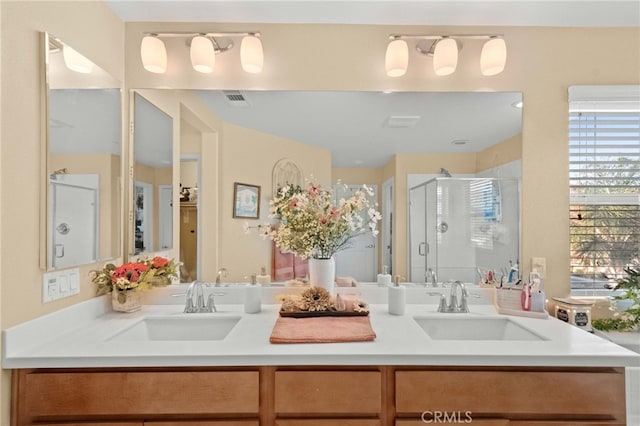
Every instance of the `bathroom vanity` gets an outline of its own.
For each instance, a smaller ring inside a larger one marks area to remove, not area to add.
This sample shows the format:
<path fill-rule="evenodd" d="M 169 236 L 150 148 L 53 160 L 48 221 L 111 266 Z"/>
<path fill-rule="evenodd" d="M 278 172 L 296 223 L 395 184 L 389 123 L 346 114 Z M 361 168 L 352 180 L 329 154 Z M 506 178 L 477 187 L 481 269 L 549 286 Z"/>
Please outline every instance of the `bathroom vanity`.
<path fill-rule="evenodd" d="M 329 426 L 418 425 L 430 422 L 469 423 L 480 425 L 625 425 L 625 366 L 640 366 L 640 355 L 558 320 L 499 316 L 489 303 L 471 304 L 469 314 L 437 314 L 437 297 L 421 288 L 409 289 L 410 303 L 404 316 L 391 316 L 373 288 L 370 319 L 377 336 L 374 342 L 319 344 L 269 344 L 269 336 L 278 314 L 278 304 L 265 304 L 259 314 L 244 314 L 235 289 L 224 289 L 228 303 L 219 303 L 215 314 L 183 314 L 181 301 L 161 295 L 177 291 L 171 287 L 157 291 L 140 312 L 129 314 L 110 313 L 107 301 L 100 297 L 3 331 L 3 366 L 13 368 L 12 425 L 148 425 L 241 426 L 258 425 L 299 426 Z M 453 332 L 462 325 L 473 328 L 475 336 Z M 181 333 L 170 335 L 177 324 L 187 324 Z M 481 331 L 505 325 L 505 333 Z M 199 334 L 204 327 L 214 331 L 212 335 Z M 449 319 L 459 324 L 447 331 Z M 442 334 L 428 327 L 434 321 Z"/>

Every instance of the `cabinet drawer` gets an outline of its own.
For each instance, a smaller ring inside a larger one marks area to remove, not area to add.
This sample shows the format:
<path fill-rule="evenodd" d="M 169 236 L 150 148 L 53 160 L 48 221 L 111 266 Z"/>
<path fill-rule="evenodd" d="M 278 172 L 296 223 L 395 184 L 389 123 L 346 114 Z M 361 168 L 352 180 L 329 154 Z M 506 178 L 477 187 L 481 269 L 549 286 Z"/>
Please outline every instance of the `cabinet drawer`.
<path fill-rule="evenodd" d="M 597 371 L 468 371 L 396 371 L 396 408 L 398 413 L 421 413 L 426 410 L 445 412 L 468 411 L 473 414 L 511 414 L 524 415 L 528 414 L 565 415 L 573 415 L 577 418 L 624 419 L 625 413 L 625 395 L 624 374 L 610 368 Z"/>
<path fill-rule="evenodd" d="M 470 424 L 474 426 L 509 426 L 513 425 L 507 419 L 473 419 L 469 421 L 463 414 L 461 417 L 450 420 L 443 419 L 439 420 L 434 419 L 425 421 L 419 420 L 398 420 L 395 422 L 395 426 L 423 426 L 426 424 L 446 424 L 450 423 L 459 424 Z"/>
<path fill-rule="evenodd" d="M 287 420 L 276 420 L 275 426 L 381 426 L 380 421 L 375 419 L 294 419 L 289 419 Z"/>
<path fill-rule="evenodd" d="M 240 413 L 259 413 L 259 371 L 190 371 L 168 372 L 73 372 L 37 373 L 27 374 L 25 378 L 25 396 L 24 413 L 30 417 L 46 419 L 58 416 L 83 416 L 125 414 L 138 415 Z"/>
<path fill-rule="evenodd" d="M 199 421 L 196 420 L 192 421 L 174 421 L 144 422 L 144 426 L 260 426 L 258 421 L 245 420 L 247 421 L 241 420 L 235 421 L 231 420 L 209 421 Z M 83 426 L 94 426 L 92 425 L 85 425 Z"/>
<path fill-rule="evenodd" d="M 382 402 L 381 375 L 380 371 L 276 371 L 275 376 L 275 413 L 296 414 L 305 414 L 328 413 L 339 414 L 343 413 L 358 414 L 372 414 L 380 412 Z"/>

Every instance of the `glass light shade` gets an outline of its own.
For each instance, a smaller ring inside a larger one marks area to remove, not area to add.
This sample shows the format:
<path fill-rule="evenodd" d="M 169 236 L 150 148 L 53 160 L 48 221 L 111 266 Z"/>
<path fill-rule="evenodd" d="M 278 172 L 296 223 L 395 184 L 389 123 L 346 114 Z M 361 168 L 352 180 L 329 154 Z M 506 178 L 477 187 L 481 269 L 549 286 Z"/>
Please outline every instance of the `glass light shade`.
<path fill-rule="evenodd" d="M 387 47 L 385 58 L 385 67 L 387 75 L 391 77 L 398 77 L 405 74 L 408 66 L 408 56 L 409 54 L 407 42 L 403 40 L 397 39 L 390 42 Z"/>
<path fill-rule="evenodd" d="M 71 70 L 80 73 L 84 73 L 86 74 L 91 73 L 94 65 L 93 62 L 88 59 L 82 55 L 74 49 L 64 44 L 63 49 L 63 58 L 66 66 Z"/>
<path fill-rule="evenodd" d="M 505 66 L 507 53 L 505 41 L 500 38 L 492 38 L 483 45 L 480 62 L 481 71 L 483 75 L 488 76 L 496 75 L 502 72 Z"/>
<path fill-rule="evenodd" d="M 449 75 L 455 72 L 458 60 L 458 48 L 456 40 L 451 38 L 443 38 L 436 44 L 434 53 L 433 64 L 435 74 L 441 76 Z"/>
<path fill-rule="evenodd" d="M 210 73 L 213 71 L 215 64 L 215 52 L 213 44 L 210 39 L 203 36 L 197 36 L 192 39 L 190 49 L 190 55 L 192 66 L 195 70 L 201 73 Z"/>
<path fill-rule="evenodd" d="M 262 71 L 264 58 L 262 44 L 260 38 L 249 34 L 242 39 L 240 51 L 241 63 L 243 70 L 250 73 L 259 73 Z"/>
<path fill-rule="evenodd" d="M 145 36 L 141 43 L 141 57 L 144 68 L 149 72 L 158 73 L 165 73 L 167 66 L 167 52 L 163 41 L 156 37 L 152 36 Z"/>

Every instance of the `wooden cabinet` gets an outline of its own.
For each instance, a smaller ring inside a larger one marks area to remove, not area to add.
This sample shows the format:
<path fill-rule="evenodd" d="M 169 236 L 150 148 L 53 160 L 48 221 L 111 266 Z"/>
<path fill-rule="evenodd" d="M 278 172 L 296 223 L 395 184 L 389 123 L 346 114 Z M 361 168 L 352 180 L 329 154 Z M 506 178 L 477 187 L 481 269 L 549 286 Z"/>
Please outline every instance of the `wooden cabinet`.
<path fill-rule="evenodd" d="M 249 417 L 258 418 L 259 410 L 259 371 L 221 370 L 162 369 L 148 370 L 125 369 L 85 370 L 48 370 L 20 370 L 14 376 L 14 393 L 13 416 L 18 419 L 17 425 L 30 424 L 41 421 L 67 421 L 136 419 L 141 421 L 174 418 L 179 415 L 183 418 Z"/>
<path fill-rule="evenodd" d="M 574 423 L 582 421 L 602 421 L 606 424 L 618 424 L 625 419 L 625 390 L 623 370 L 611 368 L 568 368 L 564 369 L 544 368 L 439 368 L 396 369 L 395 374 L 395 408 L 397 417 L 421 418 L 427 410 L 428 418 L 435 419 L 433 412 L 442 416 L 460 414 L 473 419 L 473 425 L 485 420 L 488 425 L 534 425 L 546 423 L 514 423 L 513 420 L 542 421 L 552 421 L 548 424 L 559 425 L 561 420 L 570 420 Z M 398 421 L 398 425 L 408 426 L 416 423 Z"/>
<path fill-rule="evenodd" d="M 433 367 L 355 366 L 333 367 L 270 367 L 236 368 L 54 369 L 18 370 L 13 372 L 11 426 L 107 426 L 416 426 L 431 423 L 471 423 L 477 426 L 566 426 L 573 425 L 608 426 L 625 424 L 625 393 L 624 370 L 616 368 Z"/>
<path fill-rule="evenodd" d="M 381 385 L 381 373 L 377 371 L 276 371 L 275 376 L 275 412 L 280 415 L 298 416 L 303 415 L 347 414 L 354 415 L 376 415 L 380 413 L 382 404 Z"/>

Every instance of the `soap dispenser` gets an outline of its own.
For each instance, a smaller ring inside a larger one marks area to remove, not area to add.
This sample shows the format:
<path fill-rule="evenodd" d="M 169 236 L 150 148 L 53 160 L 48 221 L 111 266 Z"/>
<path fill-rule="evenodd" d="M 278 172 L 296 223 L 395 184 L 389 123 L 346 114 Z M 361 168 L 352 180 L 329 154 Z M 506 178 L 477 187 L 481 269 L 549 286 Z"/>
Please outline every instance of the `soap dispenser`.
<path fill-rule="evenodd" d="M 400 276 L 396 275 L 394 278 L 394 284 L 388 287 L 388 310 L 390 314 L 395 315 L 404 315 L 405 311 L 406 301 L 406 287 L 399 284 Z"/>
<path fill-rule="evenodd" d="M 257 283 L 255 273 L 251 277 L 251 283 L 245 287 L 244 302 L 244 309 L 245 313 L 252 314 L 259 313 L 261 310 L 262 286 Z"/>
<path fill-rule="evenodd" d="M 271 278 L 266 272 L 266 267 L 262 266 L 264 267 L 261 267 L 261 272 L 257 277 L 257 283 L 263 285 L 270 285 L 270 278 Z"/>
<path fill-rule="evenodd" d="M 388 272 L 388 268 L 386 264 L 383 267 L 383 273 L 377 275 L 377 282 L 378 286 L 390 286 L 391 284 L 391 276 Z"/>

